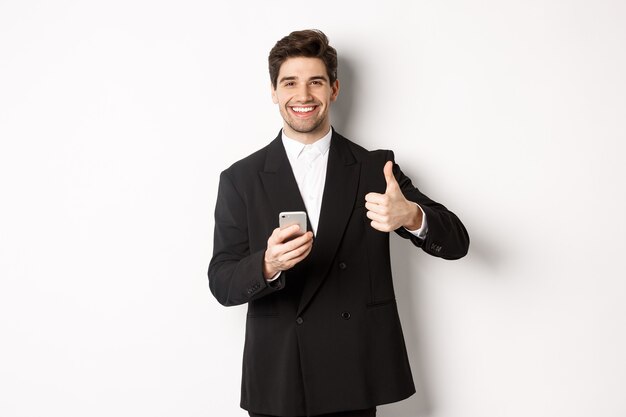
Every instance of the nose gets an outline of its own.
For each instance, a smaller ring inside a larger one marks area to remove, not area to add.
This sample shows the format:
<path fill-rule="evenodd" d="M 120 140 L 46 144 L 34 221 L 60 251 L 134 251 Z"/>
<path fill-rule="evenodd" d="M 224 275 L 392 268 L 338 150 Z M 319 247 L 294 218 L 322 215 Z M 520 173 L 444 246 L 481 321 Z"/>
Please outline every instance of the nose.
<path fill-rule="evenodd" d="M 296 99 L 300 102 L 304 103 L 308 102 L 312 100 L 312 97 L 310 93 L 309 85 L 308 84 L 304 84 L 299 87 L 296 95 Z"/>

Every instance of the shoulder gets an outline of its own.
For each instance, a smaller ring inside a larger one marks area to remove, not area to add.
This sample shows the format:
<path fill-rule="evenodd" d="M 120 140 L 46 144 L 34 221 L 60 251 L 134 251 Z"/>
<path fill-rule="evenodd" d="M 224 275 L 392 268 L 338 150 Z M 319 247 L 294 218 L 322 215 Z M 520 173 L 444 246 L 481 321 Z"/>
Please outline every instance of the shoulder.
<path fill-rule="evenodd" d="M 246 170 L 257 167 L 262 168 L 266 159 L 267 154 L 269 149 L 274 144 L 274 140 L 268 144 L 268 145 L 235 162 L 228 168 L 227 167 L 226 171 L 233 171 Z"/>
<path fill-rule="evenodd" d="M 337 143 L 349 150 L 357 161 L 361 163 L 372 164 L 383 164 L 387 161 L 390 160 L 394 161 L 394 154 L 392 150 L 384 149 L 369 150 L 356 143 L 340 134 L 335 132 L 332 140 L 337 140 Z"/>
<path fill-rule="evenodd" d="M 263 170 L 269 153 L 277 151 L 282 145 L 280 141 L 280 135 L 262 148 L 239 160 L 233 163 L 221 173 L 224 175 L 235 178 L 248 176 L 252 173 L 255 173 Z"/>

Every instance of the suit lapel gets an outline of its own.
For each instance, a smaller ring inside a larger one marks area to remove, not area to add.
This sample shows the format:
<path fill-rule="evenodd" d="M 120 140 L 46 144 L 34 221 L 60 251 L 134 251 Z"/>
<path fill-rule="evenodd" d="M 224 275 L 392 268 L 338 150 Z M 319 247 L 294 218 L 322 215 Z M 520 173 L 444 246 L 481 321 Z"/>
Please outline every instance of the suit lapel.
<path fill-rule="evenodd" d="M 298 310 L 299 315 L 305 309 L 323 282 L 335 257 L 337 249 L 345 231 L 350 216 L 354 207 L 358 185 L 360 169 L 360 165 L 355 159 L 347 144 L 347 140 L 333 131 L 329 152 L 327 169 L 320 216 L 317 233 L 312 250 L 306 262 L 307 275 Z"/>
<path fill-rule="evenodd" d="M 281 134 L 279 133 L 278 137 L 273 141 L 269 145 L 264 168 L 264 171 L 258 172 L 274 212 L 275 217 L 272 221 L 278 226 L 278 214 L 282 211 L 306 211 L 305 206 L 303 201 L 281 139 Z"/>

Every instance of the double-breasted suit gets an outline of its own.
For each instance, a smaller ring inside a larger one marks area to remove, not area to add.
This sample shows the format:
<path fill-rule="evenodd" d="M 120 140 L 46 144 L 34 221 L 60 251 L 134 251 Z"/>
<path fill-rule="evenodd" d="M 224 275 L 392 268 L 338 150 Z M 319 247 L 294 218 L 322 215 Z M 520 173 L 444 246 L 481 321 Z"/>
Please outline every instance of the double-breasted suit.
<path fill-rule="evenodd" d="M 365 195 L 370 192 L 385 193 L 386 184 L 383 172 L 385 162 L 394 158 L 391 151 L 368 151 L 333 131 L 330 148 L 319 223 L 311 253 L 304 260 L 272 282 L 266 282 L 262 270 L 267 240 L 275 228 L 281 211 L 305 211 L 305 207 L 279 134 L 269 145 L 232 165 L 221 174 L 216 208 L 213 256 L 208 270 L 210 288 L 217 300 L 224 305 L 248 304 L 241 393 L 241 407 L 256 413 L 278 416 L 310 416 L 348 410 L 364 409 L 404 399 L 415 392 L 397 309 L 392 281 L 388 234 L 373 229 L 366 215 Z M 428 220 L 428 233 L 423 241 L 402 228 L 395 231 L 431 255 L 447 259 L 460 258 L 468 252 L 469 236 L 457 216 L 421 193 L 394 163 L 394 174 L 406 198 L 419 204 Z"/>

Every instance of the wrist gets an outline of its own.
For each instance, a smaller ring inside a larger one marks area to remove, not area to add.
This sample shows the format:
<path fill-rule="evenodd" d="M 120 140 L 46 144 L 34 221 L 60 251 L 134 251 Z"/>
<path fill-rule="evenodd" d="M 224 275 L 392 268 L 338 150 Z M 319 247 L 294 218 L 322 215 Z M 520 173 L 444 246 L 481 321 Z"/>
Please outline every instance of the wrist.
<path fill-rule="evenodd" d="M 274 277 L 279 271 L 279 270 L 272 268 L 268 262 L 264 259 L 263 264 L 263 276 L 266 281 L 267 281 Z"/>
<path fill-rule="evenodd" d="M 422 225 L 423 219 L 422 211 L 416 203 L 409 201 L 406 202 L 410 205 L 410 212 L 407 221 L 403 225 L 406 229 L 411 230 L 416 230 L 420 229 Z"/>

